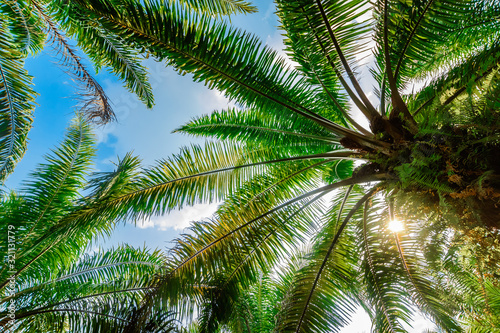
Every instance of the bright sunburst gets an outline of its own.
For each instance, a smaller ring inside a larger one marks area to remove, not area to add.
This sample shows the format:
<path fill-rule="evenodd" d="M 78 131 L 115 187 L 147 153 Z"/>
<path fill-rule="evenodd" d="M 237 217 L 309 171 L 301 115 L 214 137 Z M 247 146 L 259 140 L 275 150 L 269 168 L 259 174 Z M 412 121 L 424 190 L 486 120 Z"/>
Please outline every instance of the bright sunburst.
<path fill-rule="evenodd" d="M 393 219 L 389 221 L 388 226 L 389 230 L 390 230 L 393 232 L 399 232 L 404 230 L 404 226 L 403 222 L 397 219 Z"/>

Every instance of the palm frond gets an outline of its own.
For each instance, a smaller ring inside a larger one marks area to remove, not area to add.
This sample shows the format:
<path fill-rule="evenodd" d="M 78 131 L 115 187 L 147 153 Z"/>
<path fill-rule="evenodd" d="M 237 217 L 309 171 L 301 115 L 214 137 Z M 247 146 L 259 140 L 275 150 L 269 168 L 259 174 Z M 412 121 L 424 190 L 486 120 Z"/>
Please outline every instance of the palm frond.
<path fill-rule="evenodd" d="M 190 0 L 177 0 L 179 4 L 187 6 L 188 8 L 204 14 L 221 15 L 228 15 L 241 13 L 244 14 L 248 14 L 257 12 L 257 8 L 247 1 L 241 0 L 204 0 L 200 1 Z"/>
<path fill-rule="evenodd" d="M 290 297 L 292 304 L 288 305 L 286 317 L 282 324 L 284 331 L 292 330 L 298 332 L 318 331 L 319 332 L 336 331 L 349 322 L 350 314 L 354 313 L 356 301 L 353 296 L 357 279 L 355 266 L 356 260 L 355 252 L 347 254 L 353 250 L 351 240 L 344 232 L 349 221 L 366 200 L 373 195 L 375 190 L 371 190 L 351 207 L 348 213 L 343 216 L 344 200 L 340 201 L 335 209 L 337 214 L 333 214 L 333 219 L 324 224 L 324 228 L 319 234 L 311 253 L 305 257 L 311 262 L 298 271 L 295 289 Z M 341 224 L 338 223 L 342 215 L 343 220 Z M 323 315 L 316 315 L 323 312 Z"/>
<path fill-rule="evenodd" d="M 290 225 L 282 225 L 283 221 L 287 221 L 296 215 L 304 204 L 310 197 L 352 184 L 380 180 L 380 176 L 372 176 L 374 175 L 355 179 L 351 178 L 298 195 L 289 200 L 266 207 L 265 205 L 257 205 L 256 209 L 251 209 L 247 206 L 241 212 L 237 210 L 225 211 L 220 221 L 194 225 L 195 231 L 195 237 L 188 235 L 178 243 L 179 249 L 175 251 L 176 259 L 172 261 L 172 266 L 167 274 L 160 279 L 158 286 L 145 301 L 141 312 L 137 318 L 140 327 L 141 315 L 148 313 L 149 307 L 153 305 L 159 293 L 166 295 L 174 302 L 185 292 L 191 293 L 186 289 L 193 284 L 197 276 L 204 277 L 204 272 L 210 276 L 218 276 L 217 272 L 222 267 L 233 267 L 240 251 L 257 246 L 262 247 L 265 240 L 265 247 L 274 253 L 274 256 L 266 256 L 267 260 L 277 260 L 282 247 L 286 245 L 293 246 L 293 242 L 288 244 L 287 239 L 292 237 L 303 228 L 298 225 L 294 228 Z M 270 265 L 273 261 L 267 262 L 258 260 L 259 264 Z M 138 326 L 134 326 L 129 329 L 130 333 L 136 331 Z M 214 267 L 205 264 L 207 262 L 217 263 Z M 253 265 L 245 265 L 249 269 L 255 271 Z M 247 258 L 249 254 L 244 252 L 241 258 Z M 277 243 L 276 235 L 280 236 Z M 273 237 L 269 238 L 270 233 Z"/>
<path fill-rule="evenodd" d="M 32 78 L 24 68 L 24 60 L 21 54 L 17 52 L 14 46 L 5 37 L 2 33 L 0 37 L 0 183 L 3 183 L 8 175 L 12 172 L 14 166 L 23 156 L 26 150 L 27 140 L 27 136 L 33 120 L 32 115 L 34 108 L 34 101 L 37 94 L 32 88 Z"/>
<path fill-rule="evenodd" d="M 49 9 L 52 15 L 69 36 L 75 38 L 80 47 L 88 56 L 93 62 L 98 72 L 103 66 L 108 68 L 122 80 L 130 91 L 136 94 L 143 103 L 149 108 L 153 107 L 154 101 L 151 84 L 148 81 L 147 69 L 141 63 L 144 59 L 140 54 L 140 50 L 128 46 L 124 44 L 123 40 L 112 31 L 104 29 L 100 24 L 98 19 L 91 19 L 80 10 L 79 6 L 72 3 L 69 4 L 61 1 L 54 1 L 50 3 Z"/>
<path fill-rule="evenodd" d="M 279 117 L 261 109 L 256 109 L 242 111 L 235 109 L 229 109 L 218 112 L 216 111 L 209 115 L 196 118 L 174 131 L 200 136 L 213 137 L 223 140 L 236 140 L 242 142 L 276 145 L 282 146 L 286 144 L 299 144 L 306 143 L 310 145 L 319 144 L 334 144 L 338 142 L 339 138 L 313 123 L 295 115 L 285 118 Z"/>
<path fill-rule="evenodd" d="M 424 0 L 410 3 L 395 1 L 387 1 L 388 16 L 392 19 L 388 20 L 388 36 L 390 47 L 389 57 L 390 56 L 395 78 L 404 82 L 409 78 L 425 75 L 446 64 L 452 64 L 457 61 L 461 61 L 465 55 L 479 47 L 490 45 L 498 37 L 498 22 L 494 19 L 500 14 L 500 7 L 496 3 L 489 1 L 444 1 Z M 378 42 L 382 46 L 383 34 L 381 26 L 382 12 L 377 12 L 379 27 L 376 37 Z M 394 13 L 398 13 L 398 19 L 395 19 Z M 383 8 L 380 4 L 377 8 Z"/>
<path fill-rule="evenodd" d="M 81 212 L 88 218 L 106 213 L 112 214 L 115 218 L 119 216 L 134 219 L 153 214 L 161 214 L 186 205 L 192 205 L 196 203 L 217 201 L 238 187 L 245 181 L 256 175 L 261 174 L 266 171 L 267 166 L 278 163 L 294 163 L 298 161 L 314 159 L 330 159 L 349 158 L 353 153 L 348 151 L 320 152 L 316 151 L 310 155 L 302 155 L 297 153 L 300 147 L 289 152 L 276 151 L 268 148 L 256 149 L 230 143 L 207 143 L 204 148 L 194 145 L 189 149 L 183 149 L 181 153 L 161 162 L 158 166 L 145 171 L 143 176 L 139 177 L 122 193 L 106 200 L 99 201 L 92 208 Z"/>
<path fill-rule="evenodd" d="M 26 276 L 19 276 L 16 297 L 16 322 L 14 327 L 9 326 L 7 312 L 0 313 L 0 323 L 4 328 L 21 330 L 31 332 L 56 330 L 60 327 L 71 327 L 74 332 L 91 332 L 103 330 L 107 332 L 120 332 L 129 323 L 131 307 L 137 306 L 145 291 L 149 288 L 164 262 L 164 258 L 159 251 L 151 252 L 145 249 L 135 249 L 128 246 L 123 246 L 118 248 L 92 254 L 86 254 L 76 262 L 58 267 L 43 265 L 38 267 L 37 274 L 30 273 Z M 152 314 L 146 326 L 155 332 L 164 326 L 174 328 L 174 319 L 168 311 L 163 317 L 158 313 Z M 0 300 L 4 304 L 8 304 L 11 296 Z"/>
<path fill-rule="evenodd" d="M 338 81 L 360 109 L 370 120 L 378 114 L 362 90 L 351 66 L 356 56 L 366 51 L 366 42 L 368 37 L 369 25 L 365 22 L 359 22 L 362 15 L 366 12 L 368 3 L 364 1 L 317 1 L 302 0 L 298 1 L 278 1 L 278 13 L 287 32 L 287 43 L 294 58 L 312 81 L 324 85 L 327 90 L 335 93 L 339 90 Z M 354 93 L 343 77 L 344 72 L 348 76 L 355 91 Z"/>
<path fill-rule="evenodd" d="M 38 272 L 29 275 L 29 279 L 20 279 L 19 289 L 15 296 L 20 315 L 23 311 L 23 307 L 33 310 L 33 304 L 44 305 L 39 309 L 45 309 L 81 299 L 118 292 L 134 291 L 148 288 L 150 282 L 163 264 L 163 259 L 159 250 L 151 253 L 145 249 L 135 249 L 126 245 L 113 249 L 97 252 L 91 255 L 85 254 L 67 267 L 63 265 L 56 271 L 52 270 L 47 266 L 38 265 Z M 77 287 L 79 291 L 69 292 Z M 72 298 L 68 300 L 67 295 L 71 294 Z"/>
<path fill-rule="evenodd" d="M 97 28 L 91 29 L 88 26 L 84 33 L 78 35 L 80 41 L 86 41 L 87 45 L 80 44 L 83 50 L 91 57 L 94 62 L 100 66 L 105 66 L 110 67 L 112 72 L 118 76 L 125 84 L 129 91 L 134 92 L 149 109 L 154 105 L 154 99 L 151 86 L 147 79 L 147 70 L 141 63 L 143 59 L 140 58 L 138 52 L 132 49 L 125 47 L 118 36 L 110 35 L 108 33 Z M 88 43 L 92 40 L 92 44 Z"/>
<path fill-rule="evenodd" d="M 408 280 L 405 284 L 411 293 L 412 302 L 415 302 L 419 309 L 432 317 L 439 327 L 447 332 L 462 332 L 458 324 L 453 318 L 453 314 L 450 311 L 444 304 L 441 292 L 442 288 L 431 278 L 432 274 L 427 270 L 423 260 L 422 255 L 419 250 L 419 244 L 409 236 L 416 233 L 418 226 L 413 226 L 408 221 L 405 226 L 405 233 L 395 233 L 395 239 L 402 265 Z"/>
<path fill-rule="evenodd" d="M 97 81 L 90 73 L 84 64 L 82 60 L 77 54 L 77 52 L 70 44 L 63 33 L 58 29 L 57 25 L 53 22 L 51 17 L 45 12 L 43 7 L 35 1 L 32 1 L 39 14 L 43 19 L 45 23 L 50 42 L 56 51 L 60 56 L 60 64 L 67 69 L 67 73 L 72 77 L 74 81 L 80 85 L 81 92 L 79 92 L 80 101 L 79 106 L 80 112 L 84 113 L 88 119 L 100 123 L 107 123 L 115 118 L 113 111 L 108 98 L 103 89 Z"/>
<path fill-rule="evenodd" d="M 28 1 L 20 0 L 21 1 L 8 0 L 2 2 L 0 5 L 0 17 L 3 17 L 3 29 L 8 30 L 3 32 L 3 39 L 10 35 L 12 43 L 17 52 L 23 55 L 31 54 L 32 55 L 38 53 L 43 48 L 43 44 L 45 40 L 45 35 L 41 28 L 41 21 L 39 17 L 35 12 Z"/>
<path fill-rule="evenodd" d="M 49 244 L 53 245 L 56 235 L 50 232 L 55 225 L 57 220 L 70 212 L 75 201 L 80 196 L 79 192 L 85 184 L 85 176 L 89 171 L 94 153 L 94 139 L 88 125 L 78 116 L 69 129 L 66 138 L 58 149 L 53 151 L 53 154 L 46 157 L 47 163 L 41 165 L 31 176 L 33 180 L 26 182 L 22 202 L 23 207 L 11 216 L 12 220 L 4 223 L 15 225 L 19 241 L 17 252 L 16 270 L 20 273 L 42 254 L 37 250 Z M 4 266 L 0 272 L 2 287 L 6 279 L 8 270 Z M 67 261 L 72 259 L 68 252 Z"/>
<path fill-rule="evenodd" d="M 413 114 L 423 112 L 427 118 L 431 116 L 430 112 L 440 107 L 449 105 L 459 97 L 469 92 L 476 87 L 480 87 L 489 75 L 496 72 L 500 59 L 499 55 L 500 49 L 500 44 L 497 42 L 487 48 L 482 48 L 468 58 L 460 62 L 450 69 L 435 78 L 423 89 L 412 96 L 409 106 Z"/>
<path fill-rule="evenodd" d="M 360 228 L 360 236 L 362 240 L 360 244 L 360 249 L 363 254 L 363 278 L 366 286 L 370 304 L 374 314 L 372 322 L 376 330 L 382 332 L 390 332 L 392 333 L 405 331 L 398 319 L 408 323 L 410 319 L 411 310 L 410 305 L 403 299 L 407 299 L 406 292 L 401 286 L 396 283 L 398 274 L 397 267 L 392 258 L 396 255 L 394 247 L 390 243 L 387 234 L 384 230 L 386 227 L 382 221 L 387 220 L 386 212 L 380 216 L 374 216 L 368 213 L 370 209 L 379 209 L 383 208 L 374 204 L 371 208 L 368 200 L 364 208 L 364 214 Z"/>

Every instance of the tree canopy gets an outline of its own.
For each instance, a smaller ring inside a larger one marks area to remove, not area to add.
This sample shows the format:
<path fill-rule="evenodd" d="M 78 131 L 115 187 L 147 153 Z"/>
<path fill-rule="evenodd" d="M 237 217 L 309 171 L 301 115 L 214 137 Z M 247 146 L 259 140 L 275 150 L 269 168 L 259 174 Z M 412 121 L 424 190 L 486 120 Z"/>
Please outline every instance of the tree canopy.
<path fill-rule="evenodd" d="M 499 2 L 486 0 L 424 1 L 301 0 L 276 2 L 289 60 L 261 43 L 253 34 L 233 28 L 230 22 L 183 10 L 164 1 L 102 0 L 70 0 L 67 7 L 118 36 L 125 45 L 138 49 L 221 92 L 238 103 L 236 109 L 218 110 L 181 126 L 177 131 L 210 139 L 204 146 L 193 145 L 140 174 L 120 189 L 120 194 L 98 199 L 80 215 L 88 221 L 103 216 L 133 219 L 201 202 L 224 200 L 215 215 L 197 223 L 176 241 L 161 275 L 153 281 L 123 332 L 142 332 L 153 314 L 166 308 L 185 320 L 197 314 L 197 331 L 249 331 L 248 325 L 236 325 L 245 296 L 254 291 L 263 275 L 282 274 L 278 300 L 273 330 L 287 332 L 338 332 L 359 305 L 369 312 L 375 332 L 402 332 L 417 308 L 432 320 L 441 332 L 495 332 L 500 324 L 499 281 L 500 152 L 499 131 Z M 357 69 L 361 57 L 373 53 L 370 70 L 377 83 L 374 101 L 361 87 Z M 390 221 L 403 220 L 404 229 L 396 231 L 389 229 Z M 359 111 L 369 123 L 369 128 L 362 127 L 354 114 Z M 288 270 L 279 267 L 290 262 Z"/>

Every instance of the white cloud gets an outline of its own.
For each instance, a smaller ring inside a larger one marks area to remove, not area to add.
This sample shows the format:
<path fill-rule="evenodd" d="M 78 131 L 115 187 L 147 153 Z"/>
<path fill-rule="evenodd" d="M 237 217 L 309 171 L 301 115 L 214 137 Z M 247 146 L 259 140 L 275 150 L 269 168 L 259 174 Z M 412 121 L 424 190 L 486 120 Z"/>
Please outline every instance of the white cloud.
<path fill-rule="evenodd" d="M 341 329 L 341 333 L 367 333 L 371 331 L 371 323 L 369 315 L 361 308 L 358 308 L 354 315 L 353 315 L 351 319 L 351 323 Z"/>
<path fill-rule="evenodd" d="M 175 230 L 182 230 L 188 227 L 192 221 L 198 221 L 205 217 L 211 216 L 216 210 L 219 204 L 217 203 L 213 203 L 209 204 L 199 204 L 192 206 L 183 208 L 182 210 L 174 211 L 162 216 L 156 216 L 137 222 L 137 227 L 142 229 L 153 228 L 164 231 L 171 228 Z"/>

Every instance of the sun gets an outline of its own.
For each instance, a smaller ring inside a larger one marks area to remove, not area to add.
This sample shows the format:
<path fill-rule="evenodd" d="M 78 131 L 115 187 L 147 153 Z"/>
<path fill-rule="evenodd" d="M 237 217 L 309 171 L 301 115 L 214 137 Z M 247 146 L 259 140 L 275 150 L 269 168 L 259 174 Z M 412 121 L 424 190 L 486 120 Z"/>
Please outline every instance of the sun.
<path fill-rule="evenodd" d="M 392 231 L 393 232 L 399 232 L 404 230 L 404 226 L 403 222 L 397 219 L 393 219 L 389 221 L 388 225 L 388 229 Z"/>

